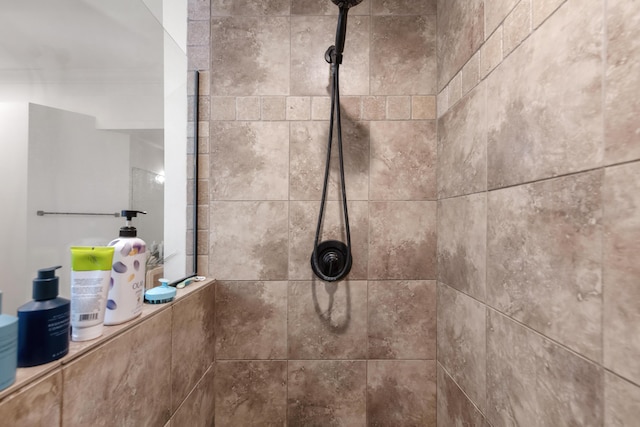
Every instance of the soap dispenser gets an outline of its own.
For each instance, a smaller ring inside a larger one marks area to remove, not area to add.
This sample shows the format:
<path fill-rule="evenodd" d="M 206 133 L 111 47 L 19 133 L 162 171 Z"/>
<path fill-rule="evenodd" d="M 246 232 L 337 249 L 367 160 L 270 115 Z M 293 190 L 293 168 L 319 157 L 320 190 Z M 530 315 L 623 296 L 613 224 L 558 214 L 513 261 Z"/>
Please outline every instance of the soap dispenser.
<path fill-rule="evenodd" d="M 16 378 L 17 362 L 18 321 L 18 319 L 14 316 L 2 314 L 2 292 L 0 292 L 0 391 L 6 388 L 14 383 Z"/>
<path fill-rule="evenodd" d="M 119 238 L 112 241 L 107 245 L 114 247 L 113 265 L 104 321 L 104 325 L 113 325 L 122 323 L 135 318 L 142 313 L 145 287 L 146 265 L 146 245 L 144 241 L 137 237 L 137 229 L 131 225 L 132 218 L 136 218 L 138 214 L 147 214 L 143 211 L 129 210 L 122 210 L 121 215 L 126 218 L 126 225 L 120 229 Z"/>
<path fill-rule="evenodd" d="M 38 276 L 33 281 L 33 301 L 25 304 L 18 308 L 18 367 L 28 367 L 47 363 L 60 358 L 67 354 L 69 349 L 70 317 L 70 300 L 58 296 L 59 280 L 54 271 L 62 266 L 57 266 L 38 270 Z"/>

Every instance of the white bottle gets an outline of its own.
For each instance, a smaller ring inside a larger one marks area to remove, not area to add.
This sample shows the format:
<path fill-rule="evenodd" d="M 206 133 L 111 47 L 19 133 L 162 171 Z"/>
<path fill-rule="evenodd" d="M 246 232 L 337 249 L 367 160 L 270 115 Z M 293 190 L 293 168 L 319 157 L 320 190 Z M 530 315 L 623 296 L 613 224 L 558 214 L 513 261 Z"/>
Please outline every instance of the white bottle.
<path fill-rule="evenodd" d="M 139 213 L 146 214 L 144 211 L 123 210 L 121 215 L 126 218 L 126 225 L 120 229 L 120 237 L 107 245 L 115 248 L 107 303 L 104 321 L 104 325 L 113 325 L 122 323 L 135 318 L 141 315 L 144 297 L 146 270 L 146 260 L 147 254 L 145 241 L 137 237 L 137 229 L 131 225 L 131 219 Z"/>

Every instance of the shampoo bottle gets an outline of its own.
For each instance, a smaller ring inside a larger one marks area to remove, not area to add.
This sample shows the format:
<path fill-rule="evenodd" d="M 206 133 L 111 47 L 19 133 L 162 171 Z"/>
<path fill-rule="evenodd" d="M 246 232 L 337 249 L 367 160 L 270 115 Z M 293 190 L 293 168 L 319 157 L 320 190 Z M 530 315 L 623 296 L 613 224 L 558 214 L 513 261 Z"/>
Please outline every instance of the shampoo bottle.
<path fill-rule="evenodd" d="M 33 301 L 25 304 L 18 308 L 18 367 L 27 367 L 47 363 L 60 358 L 68 353 L 69 345 L 70 319 L 70 300 L 58 297 L 59 279 L 54 273 L 58 266 L 39 270 L 37 278 L 33 280 Z"/>
<path fill-rule="evenodd" d="M 146 212 L 131 210 L 123 210 L 121 215 L 126 218 L 126 225 L 120 229 L 119 238 L 108 243 L 115 248 L 111 277 L 111 282 L 108 294 L 104 323 L 106 325 L 113 325 L 123 323 L 140 315 L 142 311 L 145 286 L 146 266 L 146 245 L 144 241 L 137 237 L 137 229 L 131 225 L 131 220 L 139 213 L 146 214 Z"/>
<path fill-rule="evenodd" d="M 2 294 L 0 291 L 0 391 L 6 388 L 14 383 L 16 378 L 17 362 L 18 321 L 18 319 L 13 316 L 2 314 Z"/>

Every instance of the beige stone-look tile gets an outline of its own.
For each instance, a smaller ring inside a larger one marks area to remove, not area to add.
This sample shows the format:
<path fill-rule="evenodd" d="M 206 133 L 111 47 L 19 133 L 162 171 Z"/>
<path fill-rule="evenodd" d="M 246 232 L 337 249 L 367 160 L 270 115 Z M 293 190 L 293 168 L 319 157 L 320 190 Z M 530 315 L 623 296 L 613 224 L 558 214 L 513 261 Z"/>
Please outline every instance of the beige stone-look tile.
<path fill-rule="evenodd" d="M 437 196 L 436 174 L 437 152 L 436 125 L 435 121 L 395 121 L 371 122 L 371 162 L 369 200 L 435 200 Z"/>
<path fill-rule="evenodd" d="M 488 199 L 487 259 L 492 261 L 487 264 L 487 302 L 493 307 L 543 334 L 596 361 L 602 361 L 602 274 L 601 270 L 602 248 L 602 170 L 489 192 Z"/>
<path fill-rule="evenodd" d="M 437 40 L 438 76 L 438 90 L 444 88 L 455 75 L 480 47 L 484 40 L 484 0 L 455 1 L 437 0 L 438 35 Z"/>
<path fill-rule="evenodd" d="M 424 280 L 435 279 L 436 271 L 436 216 L 437 206 L 436 202 L 371 202 L 369 208 L 370 212 L 369 237 L 369 279 L 406 280 Z"/>
<path fill-rule="evenodd" d="M 387 99 L 387 111 L 386 116 L 387 120 L 407 120 L 411 118 L 411 96 L 388 96 Z"/>
<path fill-rule="evenodd" d="M 261 114 L 262 120 L 269 121 L 282 121 L 286 120 L 286 97 L 263 97 L 262 100 L 261 110 Z"/>
<path fill-rule="evenodd" d="M 287 283 L 282 281 L 256 282 L 227 282 L 223 281 L 217 283 L 216 306 L 215 315 L 216 331 L 215 350 L 216 360 L 227 359 L 286 359 L 287 325 Z"/>
<path fill-rule="evenodd" d="M 288 327 L 288 359 L 365 359 L 367 344 L 367 283 L 363 281 L 344 280 L 339 282 L 327 283 L 317 280 L 313 281 L 289 282 Z"/>
<path fill-rule="evenodd" d="M 345 120 L 358 121 L 362 119 L 362 96 L 341 96 L 340 100 L 341 104 L 341 120 Z"/>
<path fill-rule="evenodd" d="M 425 16 L 380 16 L 372 17 L 371 64 L 371 95 L 427 95 L 436 93 L 436 17 L 432 15 Z"/>
<path fill-rule="evenodd" d="M 604 216 L 603 220 L 604 232 L 603 274 L 604 278 L 604 322 L 603 326 L 604 344 L 604 366 L 636 383 L 640 383 L 640 337 L 637 332 L 640 321 L 640 265 L 637 260 L 640 249 L 640 162 L 605 169 L 604 192 Z"/>
<path fill-rule="evenodd" d="M 531 32 L 531 0 L 521 0 L 518 4 L 504 21 L 503 28 L 503 56 L 507 55 L 517 47 Z"/>
<path fill-rule="evenodd" d="M 0 403 L 0 415 L 3 425 L 12 426 L 47 427 L 61 425 L 62 399 L 62 375 L 60 370 L 56 370 L 44 378 L 35 382 L 3 399 Z"/>
<path fill-rule="evenodd" d="M 230 2 L 226 0 L 211 0 L 211 16 L 247 16 L 272 15 L 287 16 L 290 12 L 290 0 L 263 0 L 259 2 L 248 0 L 237 0 Z"/>
<path fill-rule="evenodd" d="M 236 97 L 224 97 L 213 96 L 211 99 L 211 121 L 232 121 L 236 119 Z M 210 126 L 215 126 L 216 124 L 212 122 Z"/>
<path fill-rule="evenodd" d="M 302 0 L 292 0 L 291 11 L 291 15 L 338 15 L 339 9 L 332 1 Z M 351 8 L 349 12 L 349 16 L 356 15 L 369 15 L 371 8 L 371 0 L 365 0 L 356 6 Z"/>
<path fill-rule="evenodd" d="M 171 379 L 171 334 L 172 310 L 164 310 L 113 339 L 104 345 L 66 365 L 63 370 L 62 426 L 90 425 L 118 425 L 153 426 L 164 425 L 171 416 Z M 135 395 L 142 398 L 131 398 Z"/>
<path fill-rule="evenodd" d="M 217 95 L 236 95 L 240 96 L 263 95 L 289 95 L 290 58 L 290 19 L 286 17 L 244 17 L 228 17 L 212 18 L 211 74 L 212 92 Z M 265 2 L 253 2 L 260 5 Z"/>
<path fill-rule="evenodd" d="M 501 25 L 486 41 L 482 47 L 480 53 L 480 75 L 482 79 L 489 74 L 502 60 L 503 48 L 502 46 L 503 30 Z"/>
<path fill-rule="evenodd" d="M 288 199 L 289 139 L 289 124 L 285 122 L 217 122 L 212 127 L 213 141 L 211 145 L 210 163 L 211 171 L 211 200 L 284 200 Z"/>
<path fill-rule="evenodd" d="M 312 120 L 330 120 L 331 114 L 331 101 L 330 97 L 311 97 L 311 116 Z"/>
<path fill-rule="evenodd" d="M 207 371 L 197 384 L 193 390 L 174 414 L 171 420 L 174 426 L 190 426 L 213 427 L 215 414 L 214 407 L 215 400 L 214 379 L 215 366 L 211 365 Z"/>
<path fill-rule="evenodd" d="M 605 371 L 604 408 L 604 425 L 607 427 L 621 427 L 632 426 L 636 424 L 640 418 L 640 387 L 624 380 L 617 376 Z"/>
<path fill-rule="evenodd" d="M 480 50 L 478 50 L 467 62 L 464 66 L 461 71 L 462 78 L 461 83 L 463 96 L 473 89 L 480 80 L 480 73 L 479 69 L 480 65 Z"/>
<path fill-rule="evenodd" d="M 210 206 L 211 216 L 211 227 L 210 270 L 218 280 L 286 280 L 288 267 L 287 257 L 288 245 L 288 202 L 212 202 Z"/>
<path fill-rule="evenodd" d="M 291 95 L 331 95 L 331 77 L 330 66 L 325 59 L 325 52 L 327 48 L 335 43 L 336 16 L 293 16 L 291 22 Z M 369 47 L 370 17 L 354 16 L 349 17 L 342 65 L 340 67 L 340 95 L 364 95 L 369 93 Z"/>
<path fill-rule="evenodd" d="M 290 128 L 290 200 L 320 200 L 322 195 L 329 129 L 329 122 L 292 122 Z M 346 188 L 348 200 L 368 200 L 369 194 L 369 167 L 370 161 L 369 138 L 369 123 L 351 121 L 346 115 L 342 121 L 344 160 Z M 328 193 L 328 200 L 341 200 L 337 139 L 336 130 L 334 130 L 331 166 Z"/>
<path fill-rule="evenodd" d="M 260 120 L 261 114 L 261 110 L 260 106 L 261 104 L 260 97 L 240 97 L 236 99 L 236 120 L 251 120 L 253 121 Z"/>
<path fill-rule="evenodd" d="M 289 280 L 312 280 L 316 278 L 310 266 L 310 258 L 314 248 L 314 243 L 320 205 L 319 201 L 290 202 L 289 257 Z M 368 257 L 368 235 L 369 231 L 368 220 L 369 214 L 367 201 L 348 201 L 348 211 L 351 237 L 352 267 L 348 277 L 353 280 L 360 280 L 367 279 Z M 338 240 L 346 243 L 346 237 L 343 216 L 342 202 L 328 201 L 325 206 L 325 210 L 319 242 L 327 240 Z"/>
<path fill-rule="evenodd" d="M 438 118 L 442 117 L 449 109 L 449 88 L 447 85 L 437 96 L 437 114 Z"/>
<path fill-rule="evenodd" d="M 436 120 L 436 97 L 432 95 L 430 96 L 415 96 L 411 97 L 412 105 L 411 104 L 412 120 Z"/>
<path fill-rule="evenodd" d="M 532 6 L 533 26 L 534 28 L 538 27 L 541 23 L 555 12 L 557 8 L 563 4 L 567 0 L 533 0 Z M 575 2 L 573 3 L 579 4 L 584 3 L 584 0 L 571 0 Z"/>
<path fill-rule="evenodd" d="M 438 362 L 437 371 L 437 423 L 438 427 L 448 427 L 452 426 L 471 427 L 490 427 L 483 415 L 451 378 Z"/>
<path fill-rule="evenodd" d="M 598 0 L 584 0 L 568 2 L 546 22 L 543 30 L 535 32 L 494 71 L 487 80 L 488 144 L 488 188 L 497 188 L 599 167 L 603 158 L 602 95 L 602 3 Z"/>
<path fill-rule="evenodd" d="M 438 130 L 438 163 L 437 174 L 438 194 L 440 198 L 462 195 L 486 190 L 487 162 L 486 121 L 486 85 L 482 83 L 466 96 L 445 115 L 439 119 Z"/>
<path fill-rule="evenodd" d="M 411 0 L 372 0 L 372 15 L 436 15 L 436 0 L 423 0 L 419 1 Z"/>
<path fill-rule="evenodd" d="M 362 427 L 366 425 L 366 361 L 288 361 L 288 427 L 309 426 Z"/>
<path fill-rule="evenodd" d="M 370 281 L 368 288 L 368 359 L 429 359 L 434 360 L 436 356 L 436 281 Z"/>
<path fill-rule="evenodd" d="M 606 90 L 605 107 L 605 132 L 606 150 L 605 159 L 607 164 L 640 159 L 640 122 L 638 118 L 640 111 L 640 100 L 636 95 L 640 90 L 640 5 L 637 1 L 613 0 L 607 0 L 607 67 L 605 79 Z"/>
<path fill-rule="evenodd" d="M 211 0 L 188 0 L 188 18 L 190 21 L 195 20 L 210 20 L 210 10 Z"/>
<path fill-rule="evenodd" d="M 201 45 L 203 46 L 187 46 L 187 55 L 188 61 L 187 68 L 189 71 L 198 70 L 206 70 L 210 68 L 211 61 L 211 57 L 210 50 L 209 46 Z"/>
<path fill-rule="evenodd" d="M 286 424 L 287 414 L 287 361 L 218 361 L 215 365 L 215 426 L 241 426 L 245 427 L 282 426 Z"/>
<path fill-rule="evenodd" d="M 469 397 L 482 411 L 486 406 L 486 309 L 483 304 L 446 285 L 438 283 L 438 310 L 437 329 L 438 361 L 449 373 Z"/>
<path fill-rule="evenodd" d="M 188 23 L 187 30 L 187 45 L 191 46 L 202 45 L 209 46 L 210 40 L 210 22 L 203 20 L 201 21 L 192 21 Z"/>
<path fill-rule="evenodd" d="M 367 366 L 367 420 L 369 426 L 413 426 L 436 427 L 436 361 L 368 361 Z"/>
<path fill-rule="evenodd" d="M 517 425 L 534 427 L 551 426 L 571 426 L 598 427 L 603 425 L 603 395 L 604 381 L 602 368 L 580 357 L 494 311 L 489 310 L 487 329 L 487 418 L 494 427 L 511 426 Z"/>
<path fill-rule="evenodd" d="M 462 81 L 461 72 L 459 72 L 450 82 L 448 86 L 449 102 L 449 107 L 453 106 L 459 101 L 462 96 Z"/>
<path fill-rule="evenodd" d="M 491 35 L 498 26 L 519 2 L 521 0 L 485 0 L 484 7 L 485 5 L 485 37 Z"/>
<path fill-rule="evenodd" d="M 385 120 L 386 116 L 386 96 L 369 96 L 363 98 L 363 120 Z"/>
<path fill-rule="evenodd" d="M 172 307 L 172 318 L 171 329 L 172 333 L 171 344 L 171 383 L 172 411 L 176 410 L 213 363 L 215 338 L 214 328 L 215 286 L 211 284 L 205 288 L 178 301 Z"/>
<path fill-rule="evenodd" d="M 481 301 L 485 301 L 486 277 L 487 210 L 486 193 L 481 193 L 472 195 L 438 201 L 438 280 Z"/>
<path fill-rule="evenodd" d="M 311 101 L 310 97 L 288 97 L 286 100 L 286 120 L 310 120 L 311 116 Z"/>

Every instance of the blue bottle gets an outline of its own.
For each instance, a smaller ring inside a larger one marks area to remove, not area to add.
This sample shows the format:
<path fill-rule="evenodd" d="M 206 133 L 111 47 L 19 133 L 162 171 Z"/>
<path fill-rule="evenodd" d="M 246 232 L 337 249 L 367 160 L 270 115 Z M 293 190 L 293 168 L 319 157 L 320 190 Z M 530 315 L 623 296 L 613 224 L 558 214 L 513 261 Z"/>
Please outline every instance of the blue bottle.
<path fill-rule="evenodd" d="M 2 292 L 0 292 L 0 390 L 7 388 L 14 383 L 16 378 L 17 360 L 18 321 L 16 317 L 4 314 L 1 314 L 2 310 Z"/>
<path fill-rule="evenodd" d="M 68 353 L 69 345 L 70 321 L 70 300 L 58 296 L 59 280 L 54 271 L 62 266 L 58 266 L 49 268 L 38 270 L 38 277 L 33 280 L 33 301 L 25 304 L 18 308 L 18 367 L 26 367 L 44 364 L 60 358 Z"/>

